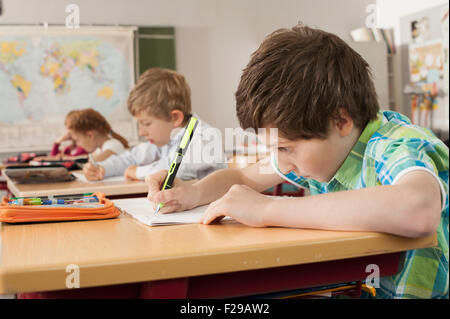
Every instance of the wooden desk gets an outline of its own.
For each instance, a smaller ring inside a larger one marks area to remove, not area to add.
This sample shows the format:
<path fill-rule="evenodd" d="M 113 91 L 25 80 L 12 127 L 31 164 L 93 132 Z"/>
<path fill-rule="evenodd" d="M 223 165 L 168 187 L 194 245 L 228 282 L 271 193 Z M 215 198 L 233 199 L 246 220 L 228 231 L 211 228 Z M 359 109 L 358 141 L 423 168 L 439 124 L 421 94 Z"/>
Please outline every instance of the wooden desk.
<path fill-rule="evenodd" d="M 18 184 L 12 181 L 2 170 L 2 175 L 5 178 L 7 187 L 12 194 L 17 197 L 30 197 L 37 196 L 60 195 L 94 192 L 99 191 L 104 193 L 111 198 L 117 198 L 130 195 L 146 196 L 148 191 L 147 185 L 142 181 L 128 181 L 124 182 L 112 181 L 101 181 L 93 183 L 79 181 L 77 180 L 71 182 L 40 184 Z M 239 168 L 244 167 L 261 159 L 261 157 L 257 155 L 251 156 L 235 155 L 228 167 Z"/>
<path fill-rule="evenodd" d="M 364 275 L 365 267 L 368 263 L 379 263 L 381 276 L 397 273 L 398 259 L 385 271 L 383 260 L 392 253 L 418 248 L 435 246 L 437 242 L 435 235 L 419 239 L 409 239 L 386 234 L 363 232 L 341 232 L 277 228 L 252 228 L 230 221 L 208 226 L 199 224 L 153 227 L 147 227 L 125 214 L 116 219 L 92 221 L 24 224 L 20 225 L 1 224 L 0 294 L 23 292 L 52 291 L 66 289 L 66 267 L 70 264 L 78 265 L 80 270 L 80 288 L 130 283 L 154 281 L 149 295 L 157 297 L 225 297 L 238 294 L 242 295 L 271 291 L 292 286 L 295 280 L 289 276 L 301 276 L 312 286 L 318 282 L 310 279 L 322 277 L 328 272 L 332 277 L 341 272 L 337 269 L 346 269 L 340 277 L 334 277 L 333 281 L 352 279 L 348 275 L 350 268 L 358 266 L 358 276 Z M 238 291 L 221 287 L 237 281 L 245 283 L 253 277 L 258 286 L 273 282 L 271 288 L 263 287 L 249 291 Z M 166 292 L 175 283 L 183 288 L 181 294 Z M 269 273 L 274 269 L 286 279 L 280 281 Z M 308 267 L 310 273 L 300 272 L 294 267 Z M 320 271 L 320 275 L 310 275 L 312 271 Z M 324 269 L 329 261 L 332 268 Z M 279 282 L 287 282 L 282 288 Z M 231 277 L 236 274 L 234 282 Z"/>
<path fill-rule="evenodd" d="M 143 194 L 147 195 L 148 189 L 144 181 L 127 181 L 123 182 L 117 181 L 81 182 L 77 180 L 69 182 L 40 184 L 18 184 L 12 181 L 7 175 L 2 172 L 6 180 L 7 187 L 12 194 L 17 197 L 29 197 L 38 196 L 61 195 L 96 192 L 104 192 L 108 197 L 122 195 L 143 195 Z"/>

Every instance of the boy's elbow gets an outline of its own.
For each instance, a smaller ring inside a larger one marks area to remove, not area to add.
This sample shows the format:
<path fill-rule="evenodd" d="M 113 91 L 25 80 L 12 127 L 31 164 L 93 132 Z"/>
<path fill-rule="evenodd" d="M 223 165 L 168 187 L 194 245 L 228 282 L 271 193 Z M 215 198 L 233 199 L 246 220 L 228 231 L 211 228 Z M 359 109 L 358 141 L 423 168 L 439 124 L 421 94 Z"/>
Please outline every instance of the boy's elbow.
<path fill-rule="evenodd" d="M 436 222 L 432 220 L 425 220 L 419 223 L 415 223 L 416 225 L 411 229 L 410 230 L 410 237 L 417 238 L 426 237 L 431 235 L 435 233 L 440 222 Z"/>
<path fill-rule="evenodd" d="M 407 230 L 410 236 L 415 238 L 425 237 L 431 235 L 436 232 L 440 222 L 441 216 L 441 208 L 440 203 L 425 196 L 420 196 L 416 202 L 416 206 L 411 213 L 410 217 L 411 217 L 407 223 L 409 226 Z"/>

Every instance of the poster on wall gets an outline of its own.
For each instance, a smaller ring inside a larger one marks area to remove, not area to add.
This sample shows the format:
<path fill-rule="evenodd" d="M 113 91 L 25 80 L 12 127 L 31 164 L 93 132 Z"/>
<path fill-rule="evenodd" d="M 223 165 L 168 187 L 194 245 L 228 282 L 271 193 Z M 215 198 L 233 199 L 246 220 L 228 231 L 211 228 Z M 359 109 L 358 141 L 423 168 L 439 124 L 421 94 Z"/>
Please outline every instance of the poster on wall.
<path fill-rule="evenodd" d="M 422 43 L 430 40 L 431 38 L 431 34 L 430 21 L 429 17 L 424 16 L 419 19 L 414 19 L 416 20 L 411 21 L 411 37 L 412 43 Z"/>
<path fill-rule="evenodd" d="M 134 82 L 134 27 L 83 27 L 76 29 L 68 29 L 64 27 L 31 27 L 5 26 L 0 28 L 0 152 L 49 149 L 55 139 L 63 133 L 65 115 L 72 109 L 93 108 L 106 117 L 115 131 L 127 138 L 131 142 L 137 140 L 136 126 L 126 107 L 126 100 Z"/>
<path fill-rule="evenodd" d="M 443 49 L 442 40 L 436 40 L 418 44 L 409 45 L 410 81 L 414 83 L 420 82 L 431 83 L 437 83 L 441 77 L 443 77 L 444 72 Z"/>

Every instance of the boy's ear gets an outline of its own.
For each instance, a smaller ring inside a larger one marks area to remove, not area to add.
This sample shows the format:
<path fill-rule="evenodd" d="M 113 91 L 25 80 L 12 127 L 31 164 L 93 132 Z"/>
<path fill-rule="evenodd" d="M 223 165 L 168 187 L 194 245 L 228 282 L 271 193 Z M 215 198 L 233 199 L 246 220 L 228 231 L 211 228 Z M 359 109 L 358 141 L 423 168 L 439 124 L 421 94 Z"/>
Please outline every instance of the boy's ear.
<path fill-rule="evenodd" d="M 341 136 L 348 136 L 351 132 L 354 126 L 354 124 L 353 120 L 346 110 L 342 108 L 341 107 L 338 111 L 338 116 L 334 121 L 335 125 Z"/>
<path fill-rule="evenodd" d="M 182 111 L 178 110 L 174 110 L 170 112 L 171 117 L 171 121 L 174 127 L 180 127 L 184 121 L 184 115 Z"/>

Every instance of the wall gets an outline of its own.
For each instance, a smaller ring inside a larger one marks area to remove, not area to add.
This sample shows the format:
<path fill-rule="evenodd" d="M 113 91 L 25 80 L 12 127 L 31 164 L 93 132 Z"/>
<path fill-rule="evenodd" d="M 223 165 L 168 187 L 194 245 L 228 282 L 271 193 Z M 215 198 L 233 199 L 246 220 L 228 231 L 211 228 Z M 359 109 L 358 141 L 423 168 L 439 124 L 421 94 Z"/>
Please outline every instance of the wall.
<path fill-rule="evenodd" d="M 137 25 L 151 25 L 155 26 L 178 25 L 207 26 L 212 25 L 215 20 L 215 2 L 207 0 L 3 0 L 3 14 L 0 18 L 0 24 L 40 24 L 47 22 L 50 24 L 63 24 L 67 15 L 64 8 L 69 4 L 77 4 L 80 9 L 80 24 L 114 24 Z"/>
<path fill-rule="evenodd" d="M 441 5 L 445 4 L 450 2 L 447 0 L 426 0 L 428 1 L 420 0 L 376 0 L 376 4 L 378 5 L 378 17 L 377 21 L 378 27 L 383 28 L 394 28 L 395 36 L 395 41 L 397 45 L 404 44 L 406 39 L 401 39 L 400 24 L 400 18 L 411 14 Z"/>
<path fill-rule="evenodd" d="M 0 24 L 41 24 L 46 21 L 50 24 L 64 24 L 66 16 L 65 6 L 71 2 L 80 5 L 80 24 L 106 24 L 164 26 L 176 26 L 177 69 L 187 77 L 192 89 L 192 98 L 195 111 L 211 124 L 222 129 L 226 127 L 236 127 L 234 94 L 242 71 L 253 52 L 266 35 L 278 28 L 294 26 L 298 21 L 338 34 L 345 40 L 350 40 L 349 31 L 363 25 L 367 14 L 365 8 L 375 0 L 244 0 L 126 0 L 7 0 L 3 0 L 4 13 L 0 18 Z"/>
<path fill-rule="evenodd" d="M 242 70 L 246 65 L 252 52 L 255 51 L 266 35 L 279 28 L 286 27 L 291 27 L 299 21 L 336 33 L 346 40 L 350 40 L 349 30 L 360 26 L 364 23 L 366 6 L 370 1 L 353 0 L 339 1 L 318 0 L 313 2 L 309 1 L 287 0 L 278 1 L 270 0 L 229 0 L 227 1 L 217 1 L 216 21 L 214 26 L 210 28 L 203 28 L 181 27 L 177 28 L 177 53 L 184 55 L 186 51 L 190 53 L 189 58 L 178 57 L 177 65 L 179 70 L 186 74 L 192 86 L 194 104 L 210 123 L 220 128 L 239 126 L 235 114 L 235 104 L 234 93 L 237 87 Z M 188 43 L 195 43 L 200 47 L 193 47 Z"/>
<path fill-rule="evenodd" d="M 408 45 L 410 41 L 410 32 L 408 23 L 416 14 L 419 18 L 423 15 L 436 16 L 439 20 L 440 10 L 436 10 L 449 3 L 449 0 L 429 0 L 425 1 L 421 0 L 377 0 L 378 10 L 378 27 L 383 28 L 394 28 L 395 38 L 398 54 L 398 67 L 399 71 L 396 75 L 397 79 L 396 83 L 399 90 L 400 97 L 396 99 L 401 103 L 399 111 L 409 116 L 411 115 L 409 98 L 408 100 L 407 96 L 402 96 L 403 89 L 409 82 L 409 62 Z M 448 105 L 448 95 L 444 98 L 439 98 L 439 102 L 440 108 L 433 112 L 433 128 L 443 139 L 448 138 L 449 125 L 448 122 L 448 109 L 445 109 L 445 105 Z M 439 24 L 433 24 L 431 32 L 432 38 L 441 37 L 442 31 Z"/>

